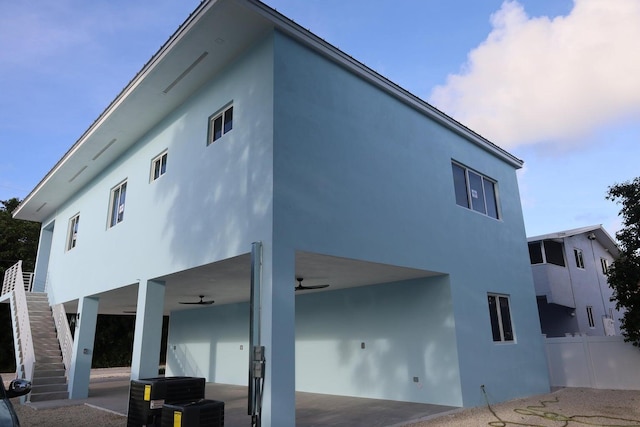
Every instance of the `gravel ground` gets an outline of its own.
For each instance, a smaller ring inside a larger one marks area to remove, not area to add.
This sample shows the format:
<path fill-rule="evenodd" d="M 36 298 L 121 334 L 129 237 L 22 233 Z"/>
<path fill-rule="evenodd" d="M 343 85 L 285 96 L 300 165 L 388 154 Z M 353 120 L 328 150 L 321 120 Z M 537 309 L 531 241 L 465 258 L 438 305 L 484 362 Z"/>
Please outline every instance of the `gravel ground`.
<path fill-rule="evenodd" d="M 524 426 L 544 427 L 614 426 L 631 426 L 640 427 L 640 391 L 604 390 L 577 388 L 566 388 L 550 394 L 512 401 L 492 406 L 491 410 L 485 406 L 456 412 L 433 419 L 406 425 L 412 427 L 469 427 L 492 426 L 497 427 Z M 20 418 L 22 427 L 39 426 L 61 426 L 122 427 L 126 426 L 126 417 L 85 405 L 39 410 L 18 403 L 18 399 L 13 399 L 15 408 Z"/>

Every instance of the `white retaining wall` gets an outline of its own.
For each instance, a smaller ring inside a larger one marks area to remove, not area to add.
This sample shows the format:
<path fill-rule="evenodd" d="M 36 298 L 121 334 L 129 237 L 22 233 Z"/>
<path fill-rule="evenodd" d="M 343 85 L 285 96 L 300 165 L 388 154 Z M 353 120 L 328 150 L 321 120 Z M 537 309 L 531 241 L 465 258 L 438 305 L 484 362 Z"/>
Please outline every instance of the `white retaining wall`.
<path fill-rule="evenodd" d="M 622 336 L 589 336 L 583 335 L 545 339 L 547 356 L 549 368 L 550 383 L 552 387 L 583 387 L 601 389 L 613 389 L 640 390 L 640 348 L 625 342 Z"/>

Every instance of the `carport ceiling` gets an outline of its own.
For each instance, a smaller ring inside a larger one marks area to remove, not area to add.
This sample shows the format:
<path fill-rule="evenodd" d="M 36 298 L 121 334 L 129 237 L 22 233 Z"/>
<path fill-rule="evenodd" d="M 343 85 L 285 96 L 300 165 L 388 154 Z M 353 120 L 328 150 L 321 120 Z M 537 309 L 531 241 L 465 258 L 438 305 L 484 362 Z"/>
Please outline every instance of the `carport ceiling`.
<path fill-rule="evenodd" d="M 201 294 L 207 299 L 214 299 L 216 305 L 220 305 L 248 301 L 250 297 L 250 253 L 203 266 L 156 278 L 166 282 L 164 312 L 167 316 L 172 311 L 204 307 L 199 305 L 184 305 L 179 302 L 188 301 L 197 302 Z M 331 256 L 305 252 L 296 252 L 296 277 L 304 277 L 304 285 L 315 285 L 327 283 L 332 286 L 324 289 L 304 291 L 305 294 L 316 292 L 330 292 L 340 289 L 428 277 L 441 274 L 436 272 Z M 100 314 L 135 314 L 136 307 L 138 283 L 97 295 L 100 299 Z M 76 312 L 77 303 L 66 304 L 67 312 Z M 290 283 L 292 292 L 296 282 L 293 276 Z"/>

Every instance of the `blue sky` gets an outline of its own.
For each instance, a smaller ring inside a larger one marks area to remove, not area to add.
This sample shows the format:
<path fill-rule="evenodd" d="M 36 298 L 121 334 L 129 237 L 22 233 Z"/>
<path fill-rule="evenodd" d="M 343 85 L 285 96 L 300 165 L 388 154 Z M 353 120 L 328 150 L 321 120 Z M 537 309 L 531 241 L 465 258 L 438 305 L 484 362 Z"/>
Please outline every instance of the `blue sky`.
<path fill-rule="evenodd" d="M 640 176 L 640 2 L 633 0 L 482 0 L 267 0 L 266 3 L 409 91 L 427 101 L 525 161 L 525 166 L 518 174 L 527 234 L 536 235 L 601 223 L 613 235 L 620 227 L 617 205 L 604 199 L 608 186 Z M 28 2 L 0 0 L 0 200 L 26 196 L 194 9 L 200 0 L 93 0 L 33 0 Z"/>

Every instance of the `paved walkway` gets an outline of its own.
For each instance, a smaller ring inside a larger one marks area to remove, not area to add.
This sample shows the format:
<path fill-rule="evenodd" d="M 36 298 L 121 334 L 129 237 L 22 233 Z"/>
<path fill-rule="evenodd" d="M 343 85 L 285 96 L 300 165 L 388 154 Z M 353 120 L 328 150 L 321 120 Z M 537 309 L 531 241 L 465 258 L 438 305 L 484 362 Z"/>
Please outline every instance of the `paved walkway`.
<path fill-rule="evenodd" d="M 422 420 L 458 409 L 446 406 L 357 398 L 320 394 L 296 392 L 296 426 L 301 427 L 323 426 L 328 425 L 340 427 L 360 425 L 374 427 L 399 426 L 413 421 Z M 120 414 L 126 415 L 128 409 L 129 391 L 129 370 L 124 368 L 92 370 L 89 395 L 88 399 L 69 400 L 30 403 L 37 409 L 41 409 L 82 404 L 86 404 Z M 247 414 L 247 387 L 207 383 L 205 389 L 205 398 L 225 402 L 225 427 L 244 427 L 250 425 L 250 420 Z"/>

